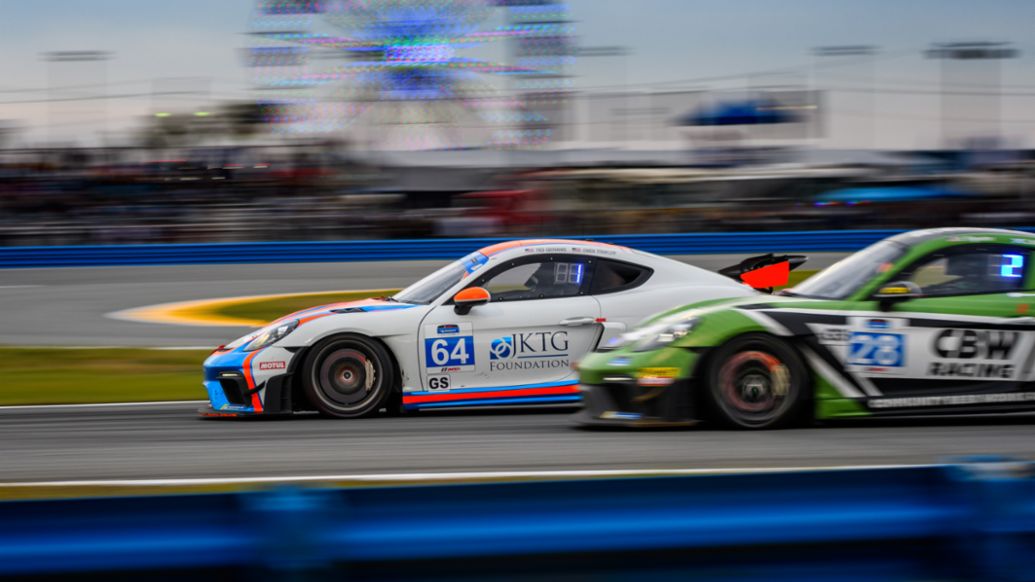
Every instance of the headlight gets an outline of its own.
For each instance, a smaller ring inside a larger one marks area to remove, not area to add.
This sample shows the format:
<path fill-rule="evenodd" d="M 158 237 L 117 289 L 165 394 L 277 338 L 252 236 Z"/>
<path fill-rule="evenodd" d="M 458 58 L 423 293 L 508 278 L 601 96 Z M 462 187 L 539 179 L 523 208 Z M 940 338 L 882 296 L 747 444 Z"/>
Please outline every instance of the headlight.
<path fill-rule="evenodd" d="M 268 326 L 233 343 L 238 345 L 245 344 L 243 351 L 248 352 L 255 351 L 269 346 L 284 338 L 294 330 L 299 324 L 299 320 L 293 320 L 289 321 Z"/>
<path fill-rule="evenodd" d="M 681 321 L 651 327 L 642 331 L 646 333 L 643 333 L 633 346 L 633 351 L 638 352 L 643 352 L 655 350 L 665 346 L 685 336 L 693 330 L 697 323 L 697 318 L 692 318 Z"/>

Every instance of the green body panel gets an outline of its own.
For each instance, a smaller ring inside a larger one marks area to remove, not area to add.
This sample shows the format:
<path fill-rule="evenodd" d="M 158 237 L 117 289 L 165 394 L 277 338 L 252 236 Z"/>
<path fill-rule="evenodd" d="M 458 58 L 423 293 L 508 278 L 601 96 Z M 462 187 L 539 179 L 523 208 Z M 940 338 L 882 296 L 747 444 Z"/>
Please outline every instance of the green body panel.
<path fill-rule="evenodd" d="M 919 231 L 890 238 L 907 250 L 883 272 L 870 278 L 844 299 L 832 300 L 777 295 L 715 300 L 687 305 L 658 314 L 646 321 L 639 329 L 672 321 L 691 319 L 696 323 L 690 332 L 664 347 L 652 351 L 636 352 L 632 343 L 609 352 L 591 354 L 580 363 L 580 381 L 589 384 L 599 383 L 608 374 L 636 375 L 642 368 L 659 367 L 679 368 L 679 379 L 690 379 L 701 376 L 696 369 L 708 351 L 746 333 L 774 333 L 751 316 L 748 307 L 763 306 L 771 310 L 787 309 L 885 313 L 892 317 L 897 312 L 996 317 L 1007 317 L 1028 312 L 1030 303 L 1035 315 L 1035 293 L 1005 293 L 915 298 L 888 306 L 882 311 L 880 304 L 871 298 L 878 289 L 895 281 L 900 272 L 933 252 L 959 245 L 1000 244 L 1035 249 L 1035 235 L 1006 231 Z M 812 375 L 816 418 L 835 418 L 868 416 L 872 414 L 864 405 L 864 399 L 845 398 L 831 381 L 813 368 Z M 1024 275 L 1024 289 L 1035 289 L 1035 274 L 1030 260 Z M 616 359 L 621 365 L 611 365 Z"/>
<path fill-rule="evenodd" d="M 611 375 L 626 375 L 635 377 L 637 371 L 648 368 L 675 368 L 679 370 L 679 378 L 690 377 L 699 358 L 698 354 L 689 350 L 668 347 L 648 352 L 637 353 L 626 351 L 617 351 L 589 354 L 579 365 L 580 381 L 587 384 L 594 384 L 603 383 L 605 377 Z M 628 358 L 628 363 L 620 365 L 611 365 L 612 360 Z"/>
<path fill-rule="evenodd" d="M 815 400 L 814 413 L 814 418 L 818 420 L 828 419 L 860 417 L 865 417 L 872 416 L 872 413 L 865 409 L 862 403 L 856 400 L 840 397 L 829 399 L 822 399 L 817 396 Z"/>
<path fill-rule="evenodd" d="M 698 324 L 690 334 L 675 342 L 676 347 L 689 348 L 707 348 L 720 345 L 734 337 L 753 332 L 762 332 L 766 330 L 743 312 L 731 309 L 723 309 L 717 311 L 700 314 Z"/>

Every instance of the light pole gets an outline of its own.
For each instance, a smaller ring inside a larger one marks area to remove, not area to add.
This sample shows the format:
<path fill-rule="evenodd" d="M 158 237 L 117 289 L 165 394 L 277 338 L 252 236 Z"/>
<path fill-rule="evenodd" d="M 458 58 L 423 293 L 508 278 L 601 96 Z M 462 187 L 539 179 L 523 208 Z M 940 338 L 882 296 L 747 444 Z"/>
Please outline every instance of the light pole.
<path fill-rule="evenodd" d="M 1000 102 L 1001 98 L 1001 72 L 1000 61 L 1019 56 L 1019 51 L 1009 42 L 971 42 L 934 43 L 924 54 L 929 58 L 941 60 L 940 80 L 941 135 L 943 144 L 948 145 L 953 137 L 948 130 L 949 123 L 955 119 L 949 103 L 951 97 L 958 96 L 962 99 L 968 97 L 980 97 L 981 87 L 992 87 L 993 105 L 989 108 L 997 139 L 1001 130 Z M 984 79 L 974 85 L 975 91 L 947 91 L 948 77 L 959 75 L 966 77 L 984 72 L 992 76 L 992 79 Z M 963 63 L 990 62 L 983 72 L 978 69 L 964 71 Z M 986 107 L 978 106 L 974 115 L 978 115 Z M 962 138 L 975 137 L 966 135 L 968 130 L 964 128 Z M 974 129 L 980 132 L 981 128 L 975 125 Z M 965 112 L 964 117 L 969 114 Z"/>
<path fill-rule="evenodd" d="M 812 88 L 815 95 L 819 95 L 818 71 L 820 58 L 837 58 L 856 57 L 868 63 L 867 96 L 867 113 L 866 120 L 869 126 L 868 135 L 868 144 L 870 148 L 876 148 L 876 100 L 874 87 L 875 83 L 875 61 L 874 57 L 879 51 L 878 47 L 871 45 L 832 45 L 813 48 L 812 54 L 814 58 L 812 70 Z M 817 133 L 814 137 L 819 138 L 821 120 L 826 116 L 825 106 L 829 99 L 822 103 L 817 103 L 816 116 L 814 124 Z M 831 92 L 827 88 L 827 93 Z"/>

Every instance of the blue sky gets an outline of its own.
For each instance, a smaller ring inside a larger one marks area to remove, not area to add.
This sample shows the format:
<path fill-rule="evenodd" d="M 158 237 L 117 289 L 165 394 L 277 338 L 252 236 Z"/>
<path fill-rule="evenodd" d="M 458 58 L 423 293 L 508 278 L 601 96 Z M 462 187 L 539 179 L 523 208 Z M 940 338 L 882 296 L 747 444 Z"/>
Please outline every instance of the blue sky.
<path fill-rule="evenodd" d="M 685 85 L 712 89 L 738 87 L 761 82 L 809 82 L 810 48 L 823 45 L 872 44 L 882 47 L 875 65 L 878 86 L 938 88 L 938 63 L 922 58 L 921 50 L 934 41 L 1011 40 L 1022 52 L 1022 57 L 1003 64 L 1003 83 L 1035 91 L 1035 0 L 570 0 L 581 45 L 624 45 L 633 49 L 630 57 L 585 59 L 576 64 L 577 86 L 592 87 L 626 84 L 639 88 L 666 81 L 740 75 L 755 71 L 794 68 L 792 72 Z M 3 103 L 35 95 L 9 91 L 48 86 L 48 66 L 39 56 L 45 51 L 89 49 L 111 51 L 115 57 L 103 68 L 49 69 L 68 84 L 82 84 L 103 69 L 113 92 L 148 92 L 180 83 L 206 88 L 213 97 L 247 96 L 247 74 L 241 66 L 238 51 L 248 43 L 245 35 L 254 0 L 0 0 L 0 92 L 0 119 L 19 119 L 29 126 L 43 122 L 47 106 Z M 898 145 L 911 146 L 931 137 L 932 129 L 927 122 L 906 123 L 911 112 L 929 112 L 937 104 L 935 96 L 880 95 L 878 108 L 901 115 L 898 121 L 889 116 L 880 134 Z M 151 99 L 137 99 L 108 104 L 109 128 L 123 127 L 154 105 Z M 823 70 L 827 84 L 855 86 L 868 82 L 863 70 L 857 66 Z M 1035 122 L 1035 98 L 1008 98 L 1003 110 L 1003 118 Z M 96 115 L 100 105 L 55 112 L 69 128 L 76 127 L 77 117 Z M 831 103 L 848 112 L 861 108 L 857 97 L 843 96 Z M 851 131 L 842 127 L 838 141 L 851 146 Z M 187 76 L 194 81 L 149 81 Z M 843 126 L 850 129 L 850 113 L 844 113 Z M 1016 131 L 1028 135 L 1035 124 Z"/>

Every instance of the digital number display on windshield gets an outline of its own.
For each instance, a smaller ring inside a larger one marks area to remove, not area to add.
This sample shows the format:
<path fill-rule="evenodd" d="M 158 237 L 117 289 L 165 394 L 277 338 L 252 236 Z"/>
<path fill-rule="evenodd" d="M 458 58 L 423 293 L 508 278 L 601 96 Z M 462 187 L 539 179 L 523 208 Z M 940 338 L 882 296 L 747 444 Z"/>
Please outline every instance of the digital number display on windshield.
<path fill-rule="evenodd" d="M 554 284 L 572 284 L 581 285 L 583 278 L 585 269 L 585 265 L 581 263 L 557 263 L 554 271 L 555 277 Z"/>
<path fill-rule="evenodd" d="M 1003 254 L 993 256 L 992 274 L 1004 278 L 1015 279 L 1023 277 L 1025 266 L 1025 259 L 1024 255 L 1018 254 Z"/>

